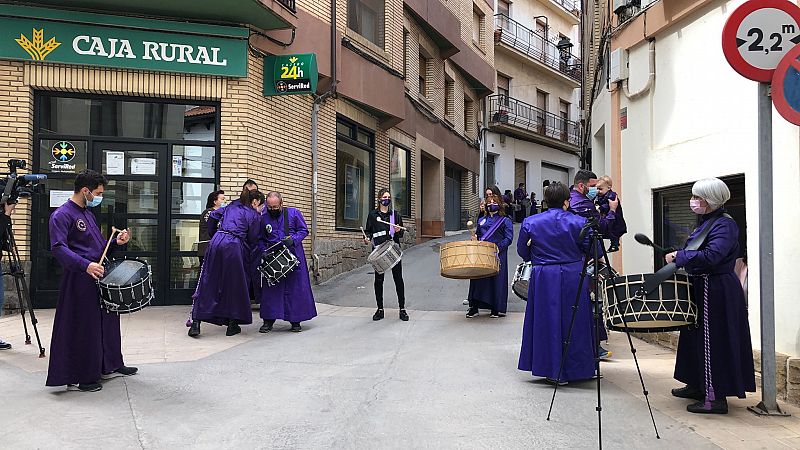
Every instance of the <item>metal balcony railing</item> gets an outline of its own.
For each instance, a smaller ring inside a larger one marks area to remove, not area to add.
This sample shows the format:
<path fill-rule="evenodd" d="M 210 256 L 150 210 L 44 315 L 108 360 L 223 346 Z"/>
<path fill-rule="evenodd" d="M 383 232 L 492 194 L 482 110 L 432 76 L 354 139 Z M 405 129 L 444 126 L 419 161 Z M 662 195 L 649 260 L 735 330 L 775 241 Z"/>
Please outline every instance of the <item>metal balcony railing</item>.
<path fill-rule="evenodd" d="M 295 0 L 278 0 L 276 1 L 285 7 L 289 10 L 294 13 L 296 13 L 296 4 Z M 567 0 L 554 0 L 557 1 L 569 1 Z"/>
<path fill-rule="evenodd" d="M 580 2 L 573 0 L 551 0 L 560 6 L 568 12 L 579 18 L 580 12 L 580 6 L 581 8 Z"/>
<path fill-rule="evenodd" d="M 488 96 L 490 119 L 490 125 L 508 125 L 523 129 L 536 134 L 564 142 L 575 147 L 580 146 L 581 141 L 580 136 L 581 132 L 579 124 L 516 99 L 501 94 Z"/>
<path fill-rule="evenodd" d="M 502 42 L 551 68 L 556 71 L 578 82 L 581 80 L 580 60 L 567 50 L 561 50 L 552 42 L 539 33 L 534 31 L 515 21 L 504 14 L 496 14 L 495 19 L 495 43 Z"/>

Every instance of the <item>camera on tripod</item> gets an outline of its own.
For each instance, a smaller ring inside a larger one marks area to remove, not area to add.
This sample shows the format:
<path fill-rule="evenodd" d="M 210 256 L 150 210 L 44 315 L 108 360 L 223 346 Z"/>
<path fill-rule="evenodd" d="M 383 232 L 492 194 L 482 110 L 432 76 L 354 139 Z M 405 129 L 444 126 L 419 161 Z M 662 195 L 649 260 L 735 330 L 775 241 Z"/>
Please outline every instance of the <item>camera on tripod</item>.
<path fill-rule="evenodd" d="M 25 169 L 27 164 L 25 160 L 17 159 L 9 159 L 7 163 L 9 169 L 9 173 L 4 179 L 0 178 L 0 190 L 3 194 L 0 198 L 0 204 L 13 204 L 17 203 L 19 198 L 27 198 L 34 194 L 43 194 L 45 191 L 45 181 L 48 175 L 40 174 L 18 174 L 16 169 Z"/>

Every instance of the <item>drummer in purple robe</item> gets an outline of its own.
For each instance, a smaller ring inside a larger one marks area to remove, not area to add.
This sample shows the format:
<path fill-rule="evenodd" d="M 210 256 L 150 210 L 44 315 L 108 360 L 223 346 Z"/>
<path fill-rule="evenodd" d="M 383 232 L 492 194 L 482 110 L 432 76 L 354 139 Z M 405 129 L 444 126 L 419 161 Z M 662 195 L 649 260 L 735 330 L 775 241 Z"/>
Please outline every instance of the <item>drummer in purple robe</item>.
<path fill-rule="evenodd" d="M 584 278 L 579 298 L 578 292 L 583 266 L 588 250 L 588 239 L 579 238 L 587 219 L 568 212 L 570 191 L 563 183 L 553 182 L 545 190 L 544 198 L 550 208 L 545 212 L 529 217 L 523 222 L 517 244 L 517 252 L 524 261 L 530 261 L 532 265 L 518 368 L 530 372 L 535 376 L 544 377 L 548 382 L 564 384 L 569 381 L 591 379 L 595 373 L 592 316 L 589 292 L 590 278 Z M 564 348 L 570 328 L 576 299 L 578 304 L 567 357 L 559 374 Z"/>
<path fill-rule="evenodd" d="M 119 316 L 101 310 L 97 282 L 104 274 L 104 268 L 99 262 L 107 243 L 99 227 L 94 214 L 87 209 L 100 206 L 107 181 L 104 176 L 92 170 L 84 170 L 77 175 L 74 186 L 74 193 L 70 199 L 51 214 L 49 222 L 49 232 L 51 240 L 51 251 L 64 270 L 60 285 L 51 341 L 50 356 L 46 385 L 73 388 L 86 392 L 98 391 L 103 388 L 99 380 L 122 376 L 129 376 L 137 373 L 137 368 L 125 366 L 122 355 Z M 114 247 L 124 245 L 129 241 L 130 233 L 126 230 L 117 235 Z"/>
<path fill-rule="evenodd" d="M 390 191 L 386 188 L 381 188 L 377 196 L 378 207 L 369 213 L 364 232 L 369 235 L 372 239 L 365 238 L 365 244 L 372 244 L 374 249 L 390 239 L 399 244 L 404 234 L 402 216 L 396 211 L 390 208 L 392 200 Z M 408 321 L 409 317 L 405 308 L 404 282 L 402 274 L 402 260 L 391 268 L 398 300 L 399 312 L 399 320 Z M 385 316 L 384 310 L 383 293 L 385 274 L 375 272 L 374 286 L 377 308 L 373 316 L 374 321 L 382 320 Z"/>
<path fill-rule="evenodd" d="M 300 211 L 295 208 L 284 206 L 280 192 L 270 192 L 267 196 L 267 212 L 261 216 L 260 227 L 259 254 L 277 246 L 286 246 L 299 261 L 298 266 L 274 286 L 269 286 L 263 281 L 255 280 L 255 284 L 260 292 L 260 316 L 264 321 L 258 332 L 265 333 L 271 331 L 276 320 L 290 321 L 292 332 L 302 332 L 301 323 L 316 317 L 317 313 L 311 286 L 307 263 L 302 242 L 308 235 L 308 228 Z"/>
<path fill-rule="evenodd" d="M 609 210 L 607 214 L 601 215 L 596 206 L 594 201 L 598 194 L 598 178 L 596 174 L 587 170 L 580 170 L 575 173 L 573 189 L 572 187 L 570 194 L 570 200 L 569 211 L 587 219 L 595 219 L 598 224 L 599 230 L 604 239 L 610 239 L 614 236 L 614 232 L 616 228 L 616 212 L 619 205 L 619 197 L 608 201 Z M 608 339 L 606 330 L 601 319 L 598 323 L 598 327 L 600 335 L 600 341 L 605 341 Z M 601 359 L 606 359 L 612 357 L 612 352 L 598 345 L 598 352 Z"/>
<path fill-rule="evenodd" d="M 251 280 L 254 250 L 258 244 L 260 225 L 260 213 L 263 208 L 264 196 L 260 191 L 244 189 L 238 201 L 233 202 L 225 208 L 217 209 L 210 214 L 208 222 L 208 230 L 211 240 L 207 249 L 197 287 L 193 297 L 192 323 L 188 335 L 194 338 L 200 334 L 200 321 L 222 326 L 227 325 L 226 336 L 232 336 L 241 332 L 240 324 L 252 324 L 252 316 L 248 286 Z"/>
<path fill-rule="evenodd" d="M 686 407 L 691 413 L 724 414 L 728 411 L 726 396 L 745 398 L 745 392 L 755 392 L 754 364 L 746 303 L 742 286 L 734 271 L 736 260 L 740 255 L 739 230 L 734 220 L 725 213 L 724 205 L 731 197 L 729 189 L 724 182 L 715 177 L 695 182 L 689 207 L 698 217 L 698 226 L 688 238 L 688 244 L 706 229 L 710 230 L 705 240 L 697 250 L 680 250 L 666 255 L 666 261 L 686 270 L 693 278 L 693 297 L 698 309 L 698 326 L 680 332 L 674 377 L 687 386 L 671 390 L 673 396 L 697 401 Z"/>
<path fill-rule="evenodd" d="M 503 197 L 496 185 L 491 188 L 493 195 L 486 197 L 484 206 L 487 215 L 478 220 L 476 235 L 472 235 L 472 239 L 495 243 L 498 249 L 498 257 L 500 261 L 500 269 L 497 275 L 485 278 L 470 280 L 468 295 L 469 307 L 466 317 L 473 318 L 479 315 L 479 309 L 487 309 L 491 311 L 490 318 L 497 318 L 506 316 L 509 284 L 508 279 L 508 265 L 507 250 L 513 240 L 514 229 L 511 219 L 506 216 L 503 206 L 499 202 Z"/>

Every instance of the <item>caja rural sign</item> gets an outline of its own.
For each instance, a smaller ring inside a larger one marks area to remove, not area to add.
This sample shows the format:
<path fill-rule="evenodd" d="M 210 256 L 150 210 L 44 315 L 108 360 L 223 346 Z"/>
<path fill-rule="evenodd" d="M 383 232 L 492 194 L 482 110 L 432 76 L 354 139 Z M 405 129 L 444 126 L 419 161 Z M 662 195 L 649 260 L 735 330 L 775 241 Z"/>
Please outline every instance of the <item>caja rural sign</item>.
<path fill-rule="evenodd" d="M 0 16 L 0 59 L 9 59 L 173 72 L 239 77 L 247 76 L 247 30 L 243 28 L 224 27 L 230 36 L 196 34 L 166 31 L 151 31 L 152 21 L 144 20 L 137 25 L 137 19 L 125 18 L 125 26 L 112 26 L 116 18 L 103 21 L 107 16 L 92 14 L 85 17 L 112 24 L 101 26 L 85 23 L 27 17 Z M 170 27 L 169 21 L 157 21 L 164 27 Z M 13 7 L 5 6 L 0 12 Z"/>

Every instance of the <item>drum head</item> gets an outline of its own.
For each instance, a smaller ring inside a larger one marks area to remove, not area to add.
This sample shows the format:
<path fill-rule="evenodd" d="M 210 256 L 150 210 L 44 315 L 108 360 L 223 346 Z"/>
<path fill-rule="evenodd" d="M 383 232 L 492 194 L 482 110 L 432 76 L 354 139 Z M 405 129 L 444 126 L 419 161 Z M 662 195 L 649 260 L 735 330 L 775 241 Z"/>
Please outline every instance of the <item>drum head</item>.
<path fill-rule="evenodd" d="M 122 286 L 134 284 L 140 281 L 150 274 L 146 262 L 136 259 L 115 259 L 108 263 L 105 270 L 106 274 L 100 281 L 100 284 L 118 286 Z"/>

